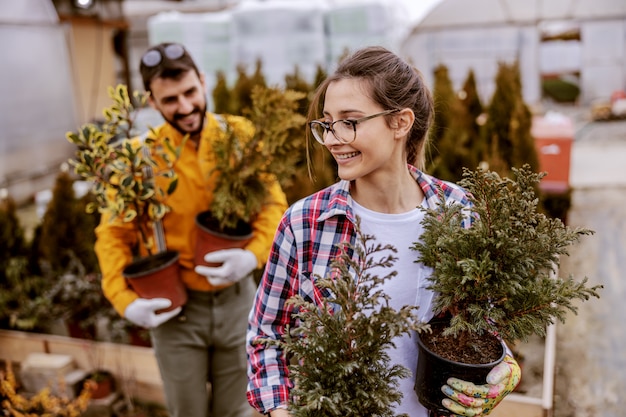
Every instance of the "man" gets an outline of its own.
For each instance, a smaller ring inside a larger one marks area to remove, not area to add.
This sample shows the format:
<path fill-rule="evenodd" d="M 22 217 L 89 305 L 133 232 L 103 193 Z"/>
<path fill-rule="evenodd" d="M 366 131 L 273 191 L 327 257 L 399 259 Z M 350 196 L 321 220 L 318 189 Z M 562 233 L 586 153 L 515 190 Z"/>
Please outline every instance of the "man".
<path fill-rule="evenodd" d="M 97 240 L 95 247 L 102 273 L 103 292 L 118 312 L 131 322 L 150 329 L 152 341 L 162 377 L 167 406 L 172 417 L 249 417 L 252 411 L 246 400 L 246 366 L 245 337 L 247 318 L 256 288 L 251 272 L 265 263 L 276 227 L 287 205 L 285 196 L 277 183 L 272 186 L 262 211 L 253 223 L 254 237 L 245 249 L 231 249 L 212 252 L 209 257 L 211 262 L 223 263 L 221 267 L 195 267 L 193 262 L 196 239 L 195 215 L 209 208 L 214 177 L 209 175 L 211 168 L 211 142 L 225 132 L 217 119 L 207 109 L 204 74 L 200 73 L 193 60 L 181 44 L 165 43 L 149 48 L 141 59 L 140 69 L 149 104 L 161 114 L 166 122 L 151 133 L 158 143 L 168 137 L 176 147 L 181 144 L 185 135 L 189 135 L 174 168 L 178 176 L 178 187 L 166 200 L 172 210 L 162 219 L 168 249 L 178 251 L 182 278 L 187 288 L 188 300 L 184 307 L 157 315 L 156 311 L 169 307 L 172 303 L 165 298 L 142 299 L 127 285 L 121 270 L 132 261 L 131 246 L 137 244 L 137 232 L 131 224 L 109 220 L 105 215 L 96 230 Z M 241 117 L 231 122 L 247 122 Z"/>

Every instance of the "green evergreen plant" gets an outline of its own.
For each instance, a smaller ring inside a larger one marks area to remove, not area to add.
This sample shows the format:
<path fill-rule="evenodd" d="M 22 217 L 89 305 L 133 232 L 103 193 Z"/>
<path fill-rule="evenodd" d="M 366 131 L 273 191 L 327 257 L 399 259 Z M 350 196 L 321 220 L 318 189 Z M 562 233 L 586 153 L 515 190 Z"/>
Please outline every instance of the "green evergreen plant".
<path fill-rule="evenodd" d="M 451 103 L 456 99 L 452 84 L 448 75 L 448 70 L 445 65 L 441 64 L 434 69 L 434 83 L 432 92 L 435 109 L 433 123 L 429 131 L 429 138 L 426 171 L 435 175 L 437 166 L 446 168 L 443 164 L 439 162 L 440 156 L 445 152 L 442 148 L 442 141 L 454 115 L 451 108 Z"/>
<path fill-rule="evenodd" d="M 17 215 L 17 207 L 15 201 L 9 196 L 5 198 L 0 197 L 0 282 L 6 278 L 6 272 L 8 264 L 12 258 L 25 255 L 27 246 L 24 230 Z"/>
<path fill-rule="evenodd" d="M 231 91 L 232 106 L 231 109 L 232 114 L 239 115 L 243 114 L 244 109 L 248 109 L 252 106 L 251 95 L 254 85 L 253 81 L 246 71 L 246 67 L 242 64 L 239 64 L 236 69 L 237 77 L 235 84 Z"/>
<path fill-rule="evenodd" d="M 369 273 L 372 268 L 391 268 L 396 260 L 394 246 L 370 243 L 375 237 L 362 234 L 357 226 L 358 235 L 356 244 L 342 243 L 339 257 L 332 263 L 332 270 L 327 277 L 317 277 L 315 284 L 325 295 L 320 306 L 307 301 L 300 295 L 293 296 L 286 302 L 295 307 L 294 319 L 300 321 L 297 328 L 288 328 L 283 340 L 264 339 L 261 343 L 278 345 L 286 356 L 293 358 L 289 370 L 289 375 L 294 384 L 288 409 L 293 417 L 329 417 L 394 416 L 392 405 L 401 401 L 402 395 L 397 389 L 399 379 L 410 376 L 409 370 L 399 365 L 392 365 L 386 349 L 393 346 L 394 338 L 411 331 L 425 331 L 429 327 L 419 321 L 416 314 L 417 306 L 405 306 L 397 311 L 389 305 L 389 296 L 380 289 L 383 283 L 397 274 L 395 270 L 382 277 Z"/>
<path fill-rule="evenodd" d="M 534 140 L 531 134 L 532 115 L 523 100 L 520 74 L 517 63 L 511 64 L 500 63 L 495 81 L 496 87 L 487 110 L 488 115 L 485 127 L 485 141 L 487 145 L 486 152 L 482 159 L 488 162 L 490 169 L 497 172 L 502 176 L 508 176 L 512 167 L 520 167 L 525 164 L 529 164 L 531 168 L 535 172 L 539 170 L 539 161 Z"/>
<path fill-rule="evenodd" d="M 590 229 L 568 227 L 558 219 L 551 219 L 539 212 L 534 189 L 544 174 L 534 173 L 527 164 L 518 169 L 513 167 L 514 179 L 500 177 L 495 171 L 466 169 L 460 184 L 470 193 L 471 209 L 463 208 L 457 204 L 445 204 L 443 194 L 438 209 L 426 209 L 423 234 L 413 247 L 417 252 L 419 261 L 433 268 L 429 288 L 436 292 L 435 311 L 450 313 L 451 319 L 445 334 L 459 338 L 465 335 L 497 334 L 508 341 L 526 340 L 531 334 L 544 335 L 546 326 L 558 320 L 565 321 L 567 311 L 578 312 L 573 300 L 587 300 L 591 297 L 599 297 L 598 291 L 602 285 L 589 286 L 587 277 L 578 282 L 571 275 L 565 279 L 557 276 L 560 257 L 568 255 L 568 248 L 582 237 L 593 233 Z M 464 216 L 471 216 L 474 224 L 469 228 L 464 228 L 461 223 Z"/>
<path fill-rule="evenodd" d="M 87 272 L 98 272 L 98 266 L 97 260 L 93 247 L 95 240 L 94 230 L 99 218 L 98 213 L 87 213 L 86 208 L 90 195 L 77 199 L 73 188 L 75 180 L 63 169 L 57 176 L 52 194 L 52 198 L 47 207 L 42 220 L 40 238 L 37 243 L 40 255 L 39 261 L 43 269 L 53 274 L 60 273 L 66 270 L 74 258 L 79 259 Z"/>
<path fill-rule="evenodd" d="M 215 156 L 215 171 L 219 174 L 213 193 L 213 200 L 209 209 L 222 231 L 235 228 L 240 221 L 250 223 L 260 211 L 267 197 L 270 184 L 276 179 L 284 189 L 289 186 L 296 172 L 297 163 L 303 158 L 305 142 L 303 137 L 295 137 L 289 133 L 305 124 L 305 118 L 297 112 L 298 100 L 302 99 L 304 93 L 276 88 L 257 86 L 251 92 L 251 106 L 244 111 L 244 116 L 251 121 L 254 132 L 252 140 L 246 140 L 232 128 L 228 121 L 228 116 L 224 117 L 226 134 L 214 142 L 213 149 Z"/>
<path fill-rule="evenodd" d="M 17 207 L 15 201 L 10 197 L 0 199 L 0 289 L 0 328 L 13 329 L 28 331 L 45 331 L 51 323 L 51 318 L 49 313 L 50 301 L 42 296 L 52 285 L 52 281 L 46 278 L 32 267 L 36 265 L 30 262 L 29 255 L 29 243 L 26 238 L 24 230 L 17 214 Z"/>
<path fill-rule="evenodd" d="M 220 114 L 233 114 L 232 108 L 233 104 L 232 105 L 231 95 L 226 76 L 226 75 L 222 70 L 216 72 L 216 83 L 212 93 L 214 108 L 214 112 Z"/>
<path fill-rule="evenodd" d="M 474 134 L 472 117 L 459 95 L 463 90 L 457 95 L 454 91 L 452 83 L 448 76 L 448 72 L 446 66 L 440 65 L 435 72 L 436 80 L 433 92 L 435 99 L 436 108 L 434 126 L 430 133 L 430 159 L 427 170 L 436 177 L 444 180 L 456 182 L 461 179 L 463 167 L 475 168 L 479 162 L 478 154 L 474 149 L 481 144 L 475 142 L 478 136 Z"/>

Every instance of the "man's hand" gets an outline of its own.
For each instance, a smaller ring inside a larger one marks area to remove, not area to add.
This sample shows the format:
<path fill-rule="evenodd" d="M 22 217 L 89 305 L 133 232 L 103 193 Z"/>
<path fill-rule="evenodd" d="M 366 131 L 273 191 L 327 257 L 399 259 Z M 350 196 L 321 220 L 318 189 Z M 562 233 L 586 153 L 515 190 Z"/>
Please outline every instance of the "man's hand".
<path fill-rule="evenodd" d="M 487 385 L 476 385 L 472 383 L 455 378 L 449 378 L 446 385 L 442 386 L 442 391 L 448 398 L 443 399 L 442 404 L 456 415 L 465 417 L 484 416 L 488 414 L 501 402 L 503 398 L 514 390 L 520 382 L 521 374 L 520 368 L 516 360 L 507 354 L 503 361 L 491 370 L 486 379 Z"/>
<path fill-rule="evenodd" d="M 161 298 L 146 299 L 142 298 L 138 298 L 129 304 L 124 311 L 124 317 L 128 320 L 137 325 L 148 329 L 156 327 L 179 314 L 183 307 L 178 307 L 170 311 L 159 313 L 155 313 L 158 311 L 170 307 L 172 303 L 169 299 Z"/>
<path fill-rule="evenodd" d="M 257 261 L 256 257 L 252 252 L 242 249 L 225 249 L 207 253 L 204 257 L 204 260 L 209 263 L 221 263 L 221 266 L 213 267 L 199 265 L 195 267 L 195 272 L 206 277 L 209 282 L 215 286 L 221 286 L 237 282 L 249 275 L 257 267 Z"/>

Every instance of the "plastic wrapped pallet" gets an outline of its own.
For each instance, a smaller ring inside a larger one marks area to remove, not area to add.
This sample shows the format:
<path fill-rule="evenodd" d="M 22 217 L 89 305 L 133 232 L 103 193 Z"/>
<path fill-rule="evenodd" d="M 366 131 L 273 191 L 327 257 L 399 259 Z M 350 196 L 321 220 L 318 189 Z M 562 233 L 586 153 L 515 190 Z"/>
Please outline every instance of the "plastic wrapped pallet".
<path fill-rule="evenodd" d="M 327 32 L 328 68 L 332 70 L 336 65 L 338 61 L 347 51 L 352 52 L 359 48 L 372 45 L 380 45 L 395 50 L 395 29 L 392 23 L 393 19 L 388 5 L 381 1 L 373 0 L 354 0 L 352 1 L 344 1 L 331 4 L 326 12 L 325 21 Z"/>
<path fill-rule="evenodd" d="M 200 68 L 206 75 L 207 88 L 210 90 L 215 85 L 215 75 L 217 71 L 223 71 L 231 81 L 235 74 L 236 66 L 233 59 L 232 15 L 227 12 L 201 13 L 188 13 L 168 12 L 155 15 L 148 20 L 148 29 L 149 41 L 151 45 L 162 42 L 179 42 L 185 46 Z"/>
<path fill-rule="evenodd" d="M 324 26 L 324 5 L 302 2 L 272 1 L 270 2 L 244 3 L 233 11 L 234 47 L 236 52 L 235 61 L 246 66 L 249 72 L 254 70 L 257 60 L 261 59 L 263 72 L 269 84 L 284 84 L 284 75 L 293 74 L 297 65 L 302 77 L 311 83 L 318 67 L 326 65 L 326 56 Z"/>

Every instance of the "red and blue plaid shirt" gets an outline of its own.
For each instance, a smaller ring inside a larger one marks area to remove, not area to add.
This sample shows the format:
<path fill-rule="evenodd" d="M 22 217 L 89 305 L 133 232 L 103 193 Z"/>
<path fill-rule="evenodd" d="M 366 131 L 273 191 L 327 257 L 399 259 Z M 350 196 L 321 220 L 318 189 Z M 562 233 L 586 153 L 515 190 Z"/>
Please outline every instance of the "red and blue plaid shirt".
<path fill-rule="evenodd" d="M 281 339 L 288 324 L 292 329 L 297 324 L 292 317 L 294 307 L 285 303 L 293 295 L 299 294 L 306 300 L 319 305 L 324 294 L 314 284 L 315 277 L 326 277 L 331 269 L 331 261 L 337 257 L 342 242 L 356 243 L 355 215 L 353 210 L 348 181 L 341 181 L 295 203 L 285 213 L 278 227 L 271 250 L 250 316 L 247 335 L 248 371 L 249 381 L 247 394 L 249 403 L 262 414 L 278 408 L 286 408 L 292 383 L 288 379 L 288 361 L 277 348 L 254 342 L 260 338 Z M 441 200 L 437 192 L 442 190 L 448 202 L 456 202 L 465 206 L 470 205 L 465 192 L 459 186 L 436 179 L 409 165 L 410 171 L 423 191 L 428 208 L 435 209 Z"/>

